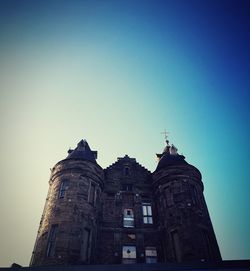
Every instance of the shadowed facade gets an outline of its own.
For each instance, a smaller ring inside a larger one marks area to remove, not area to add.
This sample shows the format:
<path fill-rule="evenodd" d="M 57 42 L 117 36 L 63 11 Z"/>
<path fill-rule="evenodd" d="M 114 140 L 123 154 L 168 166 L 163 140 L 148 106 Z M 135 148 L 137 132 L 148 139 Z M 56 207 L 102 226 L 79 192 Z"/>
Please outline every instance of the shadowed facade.
<path fill-rule="evenodd" d="M 30 265 L 34 266 L 53 265 L 101 264 L 175 262 L 202 261 L 220 261 L 221 257 L 203 194 L 203 186 L 200 171 L 185 161 L 185 157 L 177 153 L 177 149 L 167 141 L 162 154 L 157 154 L 159 160 L 156 170 L 152 173 L 141 165 L 134 159 L 126 155 L 104 170 L 96 162 L 97 152 L 92 151 L 85 140 L 81 140 L 75 150 L 70 150 L 67 158 L 57 163 L 52 169 L 49 184 L 49 189 Z"/>

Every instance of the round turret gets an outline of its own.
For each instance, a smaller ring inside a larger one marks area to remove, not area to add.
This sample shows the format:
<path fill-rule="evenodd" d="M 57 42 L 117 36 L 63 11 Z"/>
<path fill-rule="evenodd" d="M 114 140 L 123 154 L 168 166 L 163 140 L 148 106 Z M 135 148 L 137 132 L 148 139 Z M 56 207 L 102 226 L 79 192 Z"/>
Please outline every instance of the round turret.
<path fill-rule="evenodd" d="M 153 182 L 154 196 L 158 211 L 158 226 L 162 237 L 162 246 L 166 248 L 164 252 L 164 261 L 168 262 L 203 261 L 214 261 L 221 260 L 220 254 L 215 236 L 207 208 L 203 194 L 204 189 L 201 174 L 199 170 L 185 161 L 185 156 L 177 154 L 177 147 L 169 145 L 167 140 L 167 145 L 162 154 L 157 154 L 159 162 L 153 176 Z"/>
<path fill-rule="evenodd" d="M 103 170 L 96 162 L 97 153 L 90 150 L 87 142 L 82 140 L 78 144 L 76 150 L 69 150 L 69 154 L 67 158 L 57 163 L 52 169 L 49 184 L 49 190 L 40 224 L 36 242 L 31 261 L 31 266 L 49 265 L 90 263 L 95 251 L 97 234 L 98 216 L 97 212 L 100 201 L 100 197 L 103 186 Z"/>

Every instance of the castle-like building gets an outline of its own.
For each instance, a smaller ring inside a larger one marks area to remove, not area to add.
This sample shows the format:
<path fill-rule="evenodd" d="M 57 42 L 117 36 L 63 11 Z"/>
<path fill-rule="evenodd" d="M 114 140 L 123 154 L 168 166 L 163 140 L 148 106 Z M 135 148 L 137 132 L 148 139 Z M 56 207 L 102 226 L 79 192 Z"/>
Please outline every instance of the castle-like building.
<path fill-rule="evenodd" d="M 105 169 L 96 164 L 97 152 L 90 149 L 88 142 L 82 139 L 74 150 L 69 150 L 67 158 L 59 162 L 52 168 L 49 183 L 49 189 L 36 240 L 30 266 L 57 265 L 93 264 L 111 264 L 202 261 L 220 261 L 221 257 L 211 221 L 203 194 L 204 189 L 200 171 L 195 167 L 187 163 L 184 156 L 177 153 L 177 149 L 166 140 L 166 146 L 162 153 L 157 155 L 159 160 L 156 170 L 152 173 L 137 162 L 135 158 L 130 158 L 127 154 Z"/>

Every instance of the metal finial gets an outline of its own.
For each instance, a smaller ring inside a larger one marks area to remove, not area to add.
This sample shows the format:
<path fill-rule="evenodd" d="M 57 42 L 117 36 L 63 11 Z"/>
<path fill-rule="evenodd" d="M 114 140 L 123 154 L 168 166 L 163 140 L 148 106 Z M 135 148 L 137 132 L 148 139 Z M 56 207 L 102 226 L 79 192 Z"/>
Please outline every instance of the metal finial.
<path fill-rule="evenodd" d="M 167 144 L 168 147 L 169 144 L 168 135 L 166 135 L 170 133 L 166 131 L 166 129 L 160 134 L 164 134 L 165 140 Z"/>

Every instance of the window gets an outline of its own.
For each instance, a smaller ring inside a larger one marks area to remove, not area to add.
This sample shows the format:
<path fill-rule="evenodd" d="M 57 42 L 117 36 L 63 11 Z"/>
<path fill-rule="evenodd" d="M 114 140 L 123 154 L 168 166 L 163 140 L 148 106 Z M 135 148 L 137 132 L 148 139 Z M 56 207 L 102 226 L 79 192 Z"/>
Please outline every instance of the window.
<path fill-rule="evenodd" d="M 181 262 L 182 258 L 181 253 L 181 249 L 179 236 L 176 230 L 175 230 L 171 232 L 172 244 L 174 249 L 174 253 L 175 259 L 177 262 Z"/>
<path fill-rule="evenodd" d="M 85 227 L 82 233 L 81 251 L 81 260 L 85 262 L 86 263 L 90 262 L 89 261 L 90 247 L 91 232 L 90 229 L 86 228 Z"/>
<path fill-rule="evenodd" d="M 95 188 L 96 187 L 92 184 L 90 185 L 89 198 L 89 202 L 92 203 L 94 202 Z"/>
<path fill-rule="evenodd" d="M 157 252 L 155 247 L 146 247 L 145 252 L 145 262 L 148 263 L 157 263 Z"/>
<path fill-rule="evenodd" d="M 133 185 L 131 184 L 122 184 L 122 191 L 132 191 Z"/>
<path fill-rule="evenodd" d="M 213 258 L 213 253 L 211 248 L 212 248 L 209 235 L 207 230 L 203 229 L 202 232 L 204 245 L 206 253 L 206 259 L 209 260 Z"/>
<path fill-rule="evenodd" d="M 59 191 L 58 198 L 64 198 L 66 190 L 68 189 L 69 185 L 69 180 L 62 180 Z"/>
<path fill-rule="evenodd" d="M 124 174 L 125 176 L 129 176 L 130 174 L 130 168 L 129 167 L 125 167 L 124 170 Z"/>
<path fill-rule="evenodd" d="M 47 248 L 47 257 L 53 257 L 55 253 L 55 249 L 56 237 L 58 230 L 58 225 L 56 224 L 54 225 L 52 225 L 49 233 Z"/>
<path fill-rule="evenodd" d="M 92 182 L 90 182 L 88 194 L 88 202 L 94 205 L 95 205 L 96 199 L 96 191 L 97 193 L 96 189 L 96 185 Z"/>
<path fill-rule="evenodd" d="M 122 263 L 125 264 L 131 264 L 136 263 L 136 247 L 134 246 L 123 246 L 122 255 L 122 260 L 123 258 Z"/>
<path fill-rule="evenodd" d="M 143 223 L 146 224 L 153 224 L 152 212 L 152 208 L 150 203 L 143 203 L 142 207 L 143 215 Z"/>
<path fill-rule="evenodd" d="M 194 185 L 190 185 L 190 190 L 191 198 L 193 205 L 199 204 L 198 203 L 198 194 L 195 186 Z"/>
<path fill-rule="evenodd" d="M 133 210 L 131 209 L 124 209 L 123 225 L 125 227 L 134 227 L 134 219 Z"/>

